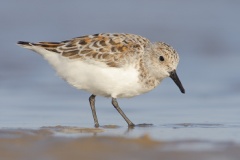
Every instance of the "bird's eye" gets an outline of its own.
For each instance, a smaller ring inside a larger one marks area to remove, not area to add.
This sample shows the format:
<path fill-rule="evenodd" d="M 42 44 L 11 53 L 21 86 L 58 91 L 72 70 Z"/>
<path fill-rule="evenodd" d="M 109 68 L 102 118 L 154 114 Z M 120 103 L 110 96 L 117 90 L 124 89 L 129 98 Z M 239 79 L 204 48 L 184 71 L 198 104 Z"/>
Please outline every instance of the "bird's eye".
<path fill-rule="evenodd" d="M 160 56 L 159 59 L 160 61 L 164 61 L 164 57 L 162 56 Z"/>

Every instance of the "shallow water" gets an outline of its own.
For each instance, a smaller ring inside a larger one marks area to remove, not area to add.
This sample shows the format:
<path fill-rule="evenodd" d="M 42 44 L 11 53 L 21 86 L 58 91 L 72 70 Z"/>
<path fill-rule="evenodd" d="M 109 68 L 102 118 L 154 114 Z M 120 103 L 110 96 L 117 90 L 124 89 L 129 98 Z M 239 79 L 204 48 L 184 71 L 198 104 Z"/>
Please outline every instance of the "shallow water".
<path fill-rule="evenodd" d="M 191 149 L 192 143 L 184 143 L 192 140 L 205 143 L 197 143 L 196 148 L 201 147 L 207 149 L 211 147 L 215 148 L 220 142 L 227 146 L 230 142 L 235 150 L 239 150 L 240 135 L 240 86 L 239 61 L 240 57 L 239 50 L 239 43 L 240 23 L 238 19 L 240 3 L 236 1 L 201 1 L 197 2 L 181 1 L 161 1 L 151 2 L 139 1 L 139 5 L 129 1 L 110 2 L 106 3 L 98 2 L 93 7 L 91 2 L 80 3 L 79 1 L 54 3 L 43 0 L 38 2 L 5 1 L 0 6 L 0 83 L 0 132 L 7 130 L 6 134 L 0 134 L 0 138 L 6 136 L 11 136 L 9 129 L 18 132 L 22 129 L 38 130 L 45 129 L 53 135 L 67 138 L 71 137 L 78 138 L 97 136 L 136 138 L 147 135 L 154 141 L 160 142 L 165 141 L 175 143 L 169 148 L 178 148 L 177 141 L 185 141 L 179 144 L 180 148 Z M 164 41 L 172 45 L 180 53 L 180 63 L 177 71 L 187 94 L 182 94 L 170 78 L 163 81 L 161 85 L 149 93 L 130 99 L 119 99 L 119 104 L 128 117 L 136 124 L 146 123 L 154 125 L 147 127 L 136 127 L 130 130 L 123 119 L 111 105 L 111 100 L 103 97 L 97 97 L 96 107 L 100 125 L 99 130 L 95 133 L 91 112 L 88 102 L 89 93 L 77 90 L 71 87 L 58 77 L 52 68 L 38 55 L 15 45 L 18 40 L 41 41 L 59 41 L 82 35 L 100 32 L 119 32 L 139 34 L 148 38 L 152 41 Z M 234 156 L 240 156 L 235 151 Z M 92 6 L 92 10 L 85 6 Z"/>

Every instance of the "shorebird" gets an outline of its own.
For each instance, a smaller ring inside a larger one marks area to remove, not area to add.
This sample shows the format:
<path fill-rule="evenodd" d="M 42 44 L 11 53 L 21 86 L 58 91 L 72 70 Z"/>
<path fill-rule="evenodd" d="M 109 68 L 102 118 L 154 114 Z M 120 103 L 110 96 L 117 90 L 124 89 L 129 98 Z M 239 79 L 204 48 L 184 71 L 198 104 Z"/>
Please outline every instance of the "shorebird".
<path fill-rule="evenodd" d="M 112 97 L 112 104 L 125 120 L 129 126 L 134 126 L 134 124 L 124 113 L 118 105 L 117 98 L 124 98 L 133 97 L 150 91 L 159 85 L 164 78 L 169 77 L 176 83 L 182 93 L 186 93 L 177 75 L 176 70 L 179 60 L 179 55 L 171 46 L 163 42 L 159 42 L 151 43 L 148 39 L 138 35 L 118 33 L 100 33 L 102 34 L 87 35 L 59 42 L 39 42 L 35 43 L 23 41 L 19 41 L 18 44 L 24 48 L 29 49 L 38 53 L 46 59 L 53 67 L 57 71 L 58 75 L 70 84 L 78 89 L 84 90 L 92 94 L 89 98 L 90 104 L 95 125 L 95 127 L 99 127 L 95 106 L 95 97 L 97 96 Z"/>

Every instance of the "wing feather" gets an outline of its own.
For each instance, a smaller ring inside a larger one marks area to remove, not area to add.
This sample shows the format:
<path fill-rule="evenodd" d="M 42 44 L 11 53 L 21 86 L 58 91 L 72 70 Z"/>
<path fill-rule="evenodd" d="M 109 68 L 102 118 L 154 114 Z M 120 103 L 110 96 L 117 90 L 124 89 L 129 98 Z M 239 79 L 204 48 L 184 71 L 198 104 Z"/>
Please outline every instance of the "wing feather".
<path fill-rule="evenodd" d="M 131 34 L 117 34 L 103 33 L 101 34 L 97 34 L 79 37 L 73 38 L 73 39 L 60 42 L 44 42 L 34 43 L 33 45 L 41 46 L 47 50 L 60 54 L 64 57 L 71 59 L 78 59 L 96 61 L 100 61 L 111 67 L 119 67 L 123 65 L 131 59 L 144 53 L 145 47 L 149 45 L 150 41 L 143 37 L 137 35 Z"/>

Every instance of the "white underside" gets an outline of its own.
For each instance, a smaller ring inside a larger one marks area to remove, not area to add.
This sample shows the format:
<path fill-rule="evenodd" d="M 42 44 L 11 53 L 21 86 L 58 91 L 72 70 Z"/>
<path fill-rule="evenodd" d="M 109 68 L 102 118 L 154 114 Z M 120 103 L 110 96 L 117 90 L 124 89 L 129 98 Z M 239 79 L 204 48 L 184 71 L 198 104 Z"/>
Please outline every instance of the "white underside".
<path fill-rule="evenodd" d="M 99 62 L 87 63 L 79 59 L 71 60 L 60 55 L 46 50 L 38 47 L 31 49 L 41 54 L 56 70 L 59 76 L 60 76 L 70 84 L 78 89 L 82 89 L 92 94 L 101 96 L 117 98 L 132 97 L 149 91 L 149 89 L 143 88 L 139 82 L 138 76 L 138 72 L 133 66 L 129 65 L 122 68 L 109 67 L 104 64 Z"/>

